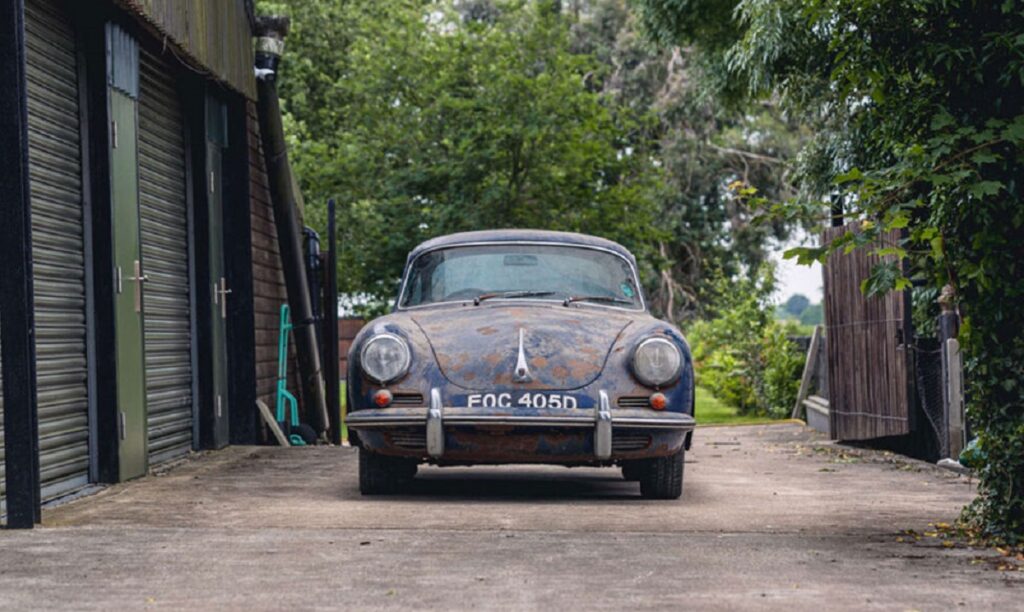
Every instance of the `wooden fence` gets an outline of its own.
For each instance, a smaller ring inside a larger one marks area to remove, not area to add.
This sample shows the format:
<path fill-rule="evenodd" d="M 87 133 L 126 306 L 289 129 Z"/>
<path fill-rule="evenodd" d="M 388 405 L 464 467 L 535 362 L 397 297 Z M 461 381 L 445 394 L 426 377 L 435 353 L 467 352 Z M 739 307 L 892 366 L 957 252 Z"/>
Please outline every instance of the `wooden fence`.
<path fill-rule="evenodd" d="M 911 432 L 910 365 L 906 343 L 909 339 L 909 295 L 905 292 L 891 292 L 885 295 L 868 298 L 863 295 L 860 287 L 875 265 L 885 260 L 863 248 L 848 254 L 836 253 L 830 257 L 823 270 L 828 363 L 829 407 L 832 438 L 840 440 L 863 440 L 907 434 Z M 850 231 L 858 231 L 856 223 L 844 227 L 828 228 L 823 232 L 822 241 L 826 244 Z M 888 238 L 894 242 L 900 238 L 894 231 Z"/>
<path fill-rule="evenodd" d="M 339 320 L 339 336 L 340 376 L 343 380 L 347 375 L 348 361 L 348 353 L 353 341 L 358 333 L 365 324 L 366 320 L 355 318 L 345 318 Z"/>

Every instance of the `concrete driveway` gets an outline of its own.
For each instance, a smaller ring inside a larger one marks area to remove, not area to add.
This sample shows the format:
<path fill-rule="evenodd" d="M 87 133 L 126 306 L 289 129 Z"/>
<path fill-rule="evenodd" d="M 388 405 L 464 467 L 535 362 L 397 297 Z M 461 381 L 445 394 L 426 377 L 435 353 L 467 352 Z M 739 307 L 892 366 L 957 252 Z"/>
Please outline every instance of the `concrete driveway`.
<path fill-rule="evenodd" d="M 116 487 L 45 512 L 43 527 L 30 532 L 0 532 L 0 608 L 165 608 L 280 609 L 284 608 L 553 609 L 693 608 L 698 609 L 1020 609 L 1024 600 L 1024 571 L 997 571 L 993 552 L 973 549 L 934 536 L 930 523 L 953 521 L 974 490 L 968 480 L 890 454 L 837 447 L 797 424 L 701 429 L 687 458 L 685 498 L 677 502 L 641 501 L 637 484 L 623 481 L 616 470 L 535 467 L 423 469 L 408 496 L 364 499 L 358 495 L 354 449 L 239 447 L 194 458 L 162 474 Z"/>

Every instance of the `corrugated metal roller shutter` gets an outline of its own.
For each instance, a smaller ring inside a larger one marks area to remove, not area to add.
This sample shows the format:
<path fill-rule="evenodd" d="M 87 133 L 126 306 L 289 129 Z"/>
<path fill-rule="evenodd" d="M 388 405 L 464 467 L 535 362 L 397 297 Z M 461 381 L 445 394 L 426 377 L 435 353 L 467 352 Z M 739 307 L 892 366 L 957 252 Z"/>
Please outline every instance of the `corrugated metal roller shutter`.
<path fill-rule="evenodd" d="M 140 204 L 143 266 L 150 279 L 145 288 L 144 309 L 148 431 L 150 464 L 180 456 L 192 449 L 192 369 L 187 197 L 183 117 L 174 82 L 159 59 L 147 53 L 141 55 L 140 118 Z"/>
<path fill-rule="evenodd" d="M 0 359 L 0 514 L 4 514 L 6 510 L 5 499 L 6 480 L 5 465 L 4 429 L 3 394 L 2 365 L 2 359 Z M 1 343 L 3 338 L 0 338 Z"/>
<path fill-rule="evenodd" d="M 85 275 L 78 88 L 74 31 L 66 15 L 50 0 L 29 0 L 25 3 L 26 15 L 29 151 L 33 246 L 33 261 L 42 498 L 51 499 L 88 483 L 89 459 Z"/>

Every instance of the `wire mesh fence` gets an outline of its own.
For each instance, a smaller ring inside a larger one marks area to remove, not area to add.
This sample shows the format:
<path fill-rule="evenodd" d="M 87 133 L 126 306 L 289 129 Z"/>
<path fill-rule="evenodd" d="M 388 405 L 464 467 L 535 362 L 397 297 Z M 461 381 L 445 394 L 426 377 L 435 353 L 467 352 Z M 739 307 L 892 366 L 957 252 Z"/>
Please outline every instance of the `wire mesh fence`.
<path fill-rule="evenodd" d="M 917 338 L 913 347 L 915 357 L 914 364 L 917 399 L 926 423 L 919 425 L 928 429 L 934 436 L 933 440 L 940 457 L 949 457 L 949 433 L 945 407 L 944 378 L 942 364 L 942 350 L 939 341 L 933 338 Z"/>

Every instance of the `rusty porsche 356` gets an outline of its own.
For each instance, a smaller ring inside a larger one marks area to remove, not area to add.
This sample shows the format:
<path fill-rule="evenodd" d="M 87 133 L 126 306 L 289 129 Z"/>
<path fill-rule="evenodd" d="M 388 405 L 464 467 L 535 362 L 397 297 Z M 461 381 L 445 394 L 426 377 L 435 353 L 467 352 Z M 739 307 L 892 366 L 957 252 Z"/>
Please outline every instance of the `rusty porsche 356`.
<path fill-rule="evenodd" d="M 359 451 L 360 488 L 363 494 L 397 493 L 423 463 L 446 465 L 544 463 L 577 466 L 620 466 L 626 479 L 639 481 L 643 497 L 672 500 L 682 494 L 684 456 L 694 429 L 694 379 L 689 347 L 677 328 L 648 313 L 632 254 L 618 243 L 586 235 L 526 230 L 504 230 L 456 234 L 426 241 L 409 254 L 394 312 L 368 323 L 355 339 L 349 357 L 347 422 Z"/>

